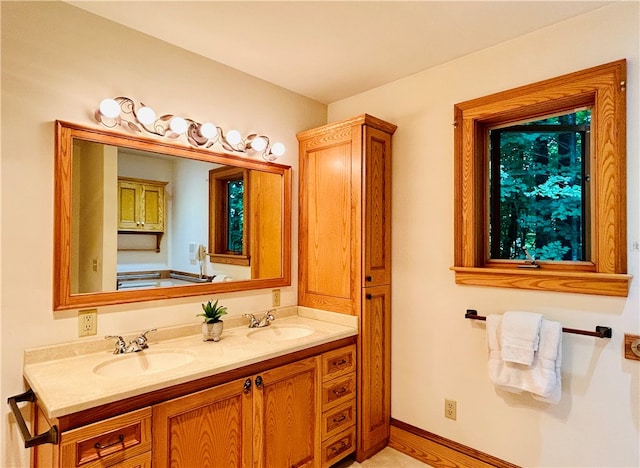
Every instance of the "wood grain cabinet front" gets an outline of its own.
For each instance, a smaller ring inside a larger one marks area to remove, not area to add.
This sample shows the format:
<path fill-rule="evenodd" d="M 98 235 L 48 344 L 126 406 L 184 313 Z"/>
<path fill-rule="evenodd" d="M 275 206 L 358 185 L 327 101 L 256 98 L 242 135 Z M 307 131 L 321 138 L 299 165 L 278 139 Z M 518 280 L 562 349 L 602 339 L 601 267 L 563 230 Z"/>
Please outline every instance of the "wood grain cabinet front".
<path fill-rule="evenodd" d="M 227 383 L 199 392 L 153 406 L 153 466 L 182 468 L 187 467 L 209 468 L 222 467 L 249 467 L 260 468 L 293 466 L 298 467 L 318 467 L 317 444 L 320 432 L 317 411 L 318 364 L 316 356 Z"/>
<path fill-rule="evenodd" d="M 366 114 L 298 133 L 299 149 L 299 224 L 298 305 L 358 316 L 360 321 L 357 356 L 357 460 L 362 461 L 386 446 L 390 432 L 390 353 L 391 227 L 391 138 L 397 126 Z"/>
<path fill-rule="evenodd" d="M 147 407 L 142 409 L 67 431 L 61 433 L 59 446 L 41 446 L 49 451 L 47 456 L 34 457 L 34 466 L 68 468 L 73 467 L 92 468 L 113 466 L 123 468 L 138 467 L 151 468 L 151 408 Z"/>
<path fill-rule="evenodd" d="M 355 344 L 335 350 L 324 353 L 321 358 L 322 378 L 320 401 L 322 414 L 321 421 L 321 464 L 323 468 L 333 465 L 355 451 L 356 445 L 356 378 L 356 349 Z"/>

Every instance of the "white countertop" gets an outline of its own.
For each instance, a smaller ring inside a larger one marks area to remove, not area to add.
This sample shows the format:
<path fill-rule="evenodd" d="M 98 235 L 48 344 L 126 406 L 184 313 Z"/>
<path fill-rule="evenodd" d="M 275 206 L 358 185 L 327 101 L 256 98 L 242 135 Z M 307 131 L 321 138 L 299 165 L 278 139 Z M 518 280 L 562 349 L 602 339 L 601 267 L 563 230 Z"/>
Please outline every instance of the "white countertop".
<path fill-rule="evenodd" d="M 275 333 L 279 327 L 310 327 L 314 331 L 309 335 L 295 339 L 267 341 L 253 339 L 247 335 L 258 329 L 249 329 L 246 325 L 227 328 L 227 321 L 221 340 L 217 342 L 204 342 L 200 333 L 193 334 L 199 327 L 188 326 L 189 335 L 158 341 L 154 340 L 154 332 L 149 333 L 149 348 L 137 353 L 114 355 L 112 349 L 95 352 L 85 352 L 92 347 L 84 346 L 84 352 L 75 347 L 70 357 L 68 352 L 60 352 L 60 346 L 25 351 L 24 377 L 35 393 L 42 408 L 49 418 L 55 418 L 197 379 L 217 374 L 347 337 L 357 335 L 357 318 L 299 307 L 296 311 L 299 315 L 278 316 L 270 326 Z M 175 353 L 188 358 L 189 362 L 167 370 L 144 372 L 134 375 L 103 376 L 93 371 L 102 364 L 114 362 L 119 359 L 133 359 L 144 360 L 148 354 Z M 162 329 L 156 333 L 162 337 Z M 104 343 L 97 342 L 103 347 Z"/>

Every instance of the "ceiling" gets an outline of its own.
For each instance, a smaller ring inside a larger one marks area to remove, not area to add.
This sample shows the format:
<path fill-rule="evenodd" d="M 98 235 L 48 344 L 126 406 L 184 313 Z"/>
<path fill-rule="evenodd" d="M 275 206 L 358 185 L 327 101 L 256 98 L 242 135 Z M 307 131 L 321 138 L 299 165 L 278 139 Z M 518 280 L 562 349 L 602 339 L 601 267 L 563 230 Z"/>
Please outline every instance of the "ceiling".
<path fill-rule="evenodd" d="M 608 1 L 475 1 L 280 1 L 68 1 L 78 7 L 316 100 L 328 104 L 418 72 L 606 5 Z"/>

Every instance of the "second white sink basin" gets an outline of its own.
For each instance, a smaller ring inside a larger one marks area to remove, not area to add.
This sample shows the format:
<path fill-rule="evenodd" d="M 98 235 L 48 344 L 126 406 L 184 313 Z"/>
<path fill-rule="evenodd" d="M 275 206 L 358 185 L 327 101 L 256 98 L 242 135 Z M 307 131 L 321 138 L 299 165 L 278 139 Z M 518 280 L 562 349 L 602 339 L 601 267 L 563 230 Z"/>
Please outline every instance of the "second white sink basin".
<path fill-rule="evenodd" d="M 180 350 L 162 350 L 154 351 L 147 350 L 140 352 L 127 354 L 116 356 L 96 366 L 92 371 L 96 374 L 108 377 L 137 376 L 166 371 L 185 365 L 193 361 L 195 357 L 191 352 Z"/>
<path fill-rule="evenodd" d="M 315 332 L 314 328 L 302 325 L 270 325 L 270 326 L 253 330 L 248 333 L 248 338 L 260 341 L 267 341 L 271 342 L 280 341 L 284 341 L 296 339 L 311 335 Z"/>

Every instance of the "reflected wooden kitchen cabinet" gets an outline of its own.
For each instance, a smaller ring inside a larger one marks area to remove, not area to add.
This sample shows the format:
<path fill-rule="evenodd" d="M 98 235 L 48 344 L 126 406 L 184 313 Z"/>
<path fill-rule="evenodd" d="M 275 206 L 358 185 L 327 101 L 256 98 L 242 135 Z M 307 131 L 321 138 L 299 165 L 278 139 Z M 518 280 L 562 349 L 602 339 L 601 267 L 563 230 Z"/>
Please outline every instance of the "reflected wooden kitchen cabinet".
<path fill-rule="evenodd" d="M 354 118 L 299 133 L 299 264 L 298 305 L 359 316 L 360 326 L 357 353 L 357 460 L 364 460 L 387 445 L 390 428 L 390 354 L 391 224 L 391 138 L 397 126 L 365 114 Z"/>
<path fill-rule="evenodd" d="M 118 181 L 118 230 L 126 232 L 164 232 L 165 226 L 165 190 L 166 182 L 153 181 L 120 177 Z"/>

